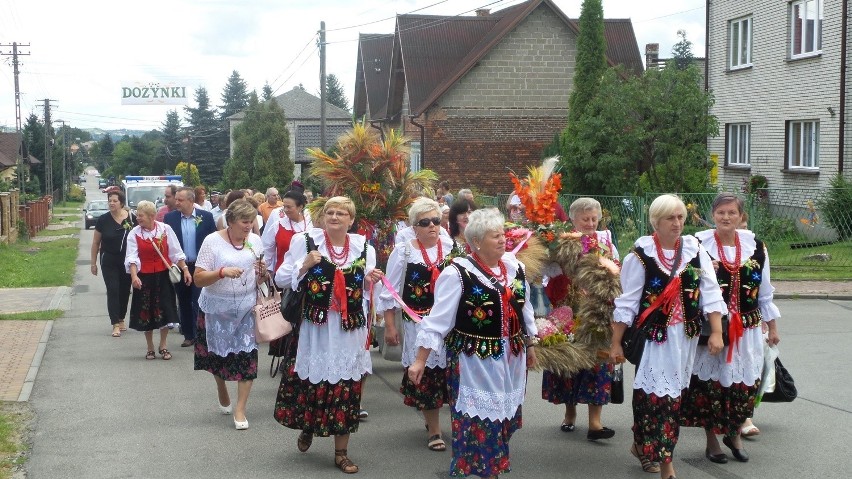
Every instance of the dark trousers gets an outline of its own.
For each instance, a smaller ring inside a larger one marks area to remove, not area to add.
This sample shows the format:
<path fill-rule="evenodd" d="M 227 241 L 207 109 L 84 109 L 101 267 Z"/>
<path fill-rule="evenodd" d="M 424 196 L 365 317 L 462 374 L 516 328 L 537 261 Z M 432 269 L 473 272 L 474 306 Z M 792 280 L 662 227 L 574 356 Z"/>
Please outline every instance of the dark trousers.
<path fill-rule="evenodd" d="M 130 274 L 126 273 L 124 265 L 124 257 L 120 255 L 114 255 L 107 253 L 101 254 L 101 274 L 105 283 L 107 294 L 107 310 L 112 325 L 124 321 L 128 310 L 128 306 L 131 290 L 131 279 Z"/>
<path fill-rule="evenodd" d="M 189 287 L 182 281 L 175 284 L 175 289 L 178 302 L 181 331 L 186 340 L 194 340 L 196 336 L 196 322 L 199 310 L 198 301 L 201 291 L 193 282 Z M 187 263 L 191 275 L 194 275 L 195 263 Z"/>

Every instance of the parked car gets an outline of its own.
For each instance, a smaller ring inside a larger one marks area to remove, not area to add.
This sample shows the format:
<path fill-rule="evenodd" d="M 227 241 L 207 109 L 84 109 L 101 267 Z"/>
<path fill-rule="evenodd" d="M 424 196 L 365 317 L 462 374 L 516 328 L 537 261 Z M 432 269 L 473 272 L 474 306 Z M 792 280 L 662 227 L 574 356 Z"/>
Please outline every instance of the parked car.
<path fill-rule="evenodd" d="M 102 189 L 108 186 L 108 183 L 106 179 L 104 178 L 100 178 L 98 181 L 98 188 Z"/>
<path fill-rule="evenodd" d="M 109 212 L 107 201 L 93 201 L 89 203 L 84 211 L 84 215 L 85 229 L 88 229 L 96 224 L 97 221 L 100 216 Z"/>

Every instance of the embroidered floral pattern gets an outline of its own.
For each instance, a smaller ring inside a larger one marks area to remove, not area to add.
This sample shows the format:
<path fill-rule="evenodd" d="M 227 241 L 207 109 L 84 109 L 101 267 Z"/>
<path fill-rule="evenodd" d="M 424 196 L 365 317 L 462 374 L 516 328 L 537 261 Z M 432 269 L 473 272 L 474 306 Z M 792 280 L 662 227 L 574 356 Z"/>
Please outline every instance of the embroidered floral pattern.
<path fill-rule="evenodd" d="M 739 432 L 739 428 L 745 420 L 753 415 L 756 394 L 760 385 L 759 379 L 750 387 L 742 383 L 734 383 L 729 387 L 724 387 L 717 381 L 701 381 L 698 376 L 692 375 L 688 393 L 684 398 L 681 410 L 681 426 L 688 427 L 700 427 L 706 429 L 712 429 L 715 434 L 721 434 L 731 437 L 736 436 Z"/>
<path fill-rule="evenodd" d="M 494 306 L 495 303 L 491 300 L 491 294 L 483 288 L 479 286 L 473 286 L 471 293 L 464 302 L 467 306 L 466 314 L 471 318 L 473 325 L 480 329 L 487 325 L 491 324 L 494 313 L 493 308 L 486 308 L 489 306 Z"/>

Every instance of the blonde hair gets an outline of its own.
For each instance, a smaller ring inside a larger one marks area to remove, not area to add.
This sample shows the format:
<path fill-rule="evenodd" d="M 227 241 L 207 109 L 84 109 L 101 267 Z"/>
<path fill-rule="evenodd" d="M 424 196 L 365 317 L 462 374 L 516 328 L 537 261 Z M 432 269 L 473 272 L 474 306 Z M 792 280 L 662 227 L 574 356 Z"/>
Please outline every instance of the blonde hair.
<path fill-rule="evenodd" d="M 261 204 L 266 201 L 266 196 L 264 193 L 256 192 L 252 197 L 257 203 L 258 201 L 258 205 Z"/>
<path fill-rule="evenodd" d="M 342 209 L 348 212 L 353 219 L 355 218 L 356 214 L 356 209 L 354 204 L 351 199 L 345 196 L 335 196 L 327 200 L 324 205 L 321 212 L 321 216 L 324 216 L 327 210 L 331 208 L 335 208 Z"/>
<path fill-rule="evenodd" d="M 602 211 L 600 203 L 595 199 L 587 197 L 582 197 L 573 201 L 569 207 L 568 217 L 573 221 L 576 217 L 576 215 L 581 214 L 585 212 L 594 210 L 600 215 Z"/>
<path fill-rule="evenodd" d="M 137 213 L 140 213 L 151 216 L 152 218 L 156 216 L 157 211 L 155 205 L 151 201 L 143 200 L 138 203 L 136 207 Z"/>
<path fill-rule="evenodd" d="M 669 194 L 665 194 L 656 198 L 651 204 L 649 210 L 649 219 L 652 226 L 656 231 L 660 219 L 668 216 L 676 212 L 680 212 L 685 216 L 687 213 L 686 206 L 678 196 Z"/>
<path fill-rule="evenodd" d="M 233 224 L 238 221 L 243 220 L 254 220 L 257 215 L 257 211 L 247 199 L 238 199 L 231 203 L 226 210 L 226 219 L 229 224 Z"/>
<path fill-rule="evenodd" d="M 441 215 L 441 208 L 436 200 L 425 197 L 420 197 L 414 201 L 408 211 L 409 219 L 409 224 L 413 226 L 417 222 L 417 217 L 424 213 L 435 211 L 437 211 L 439 216 Z"/>

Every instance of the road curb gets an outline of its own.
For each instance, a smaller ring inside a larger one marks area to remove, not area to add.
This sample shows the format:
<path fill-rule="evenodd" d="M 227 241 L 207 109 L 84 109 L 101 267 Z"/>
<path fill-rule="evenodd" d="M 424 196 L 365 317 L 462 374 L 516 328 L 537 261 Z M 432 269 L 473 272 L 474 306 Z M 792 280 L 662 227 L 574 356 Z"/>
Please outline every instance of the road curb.
<path fill-rule="evenodd" d="M 54 321 L 50 319 L 47 323 L 38 344 L 36 352 L 34 356 L 17 401 L 20 402 L 28 402 L 44 355 L 51 332 Z"/>
<path fill-rule="evenodd" d="M 852 300 L 852 295 L 841 295 L 822 293 L 804 293 L 800 294 L 796 293 L 787 293 L 779 294 L 774 294 L 774 299 L 790 299 L 794 300 L 799 299 L 808 299 L 831 300 Z"/>

